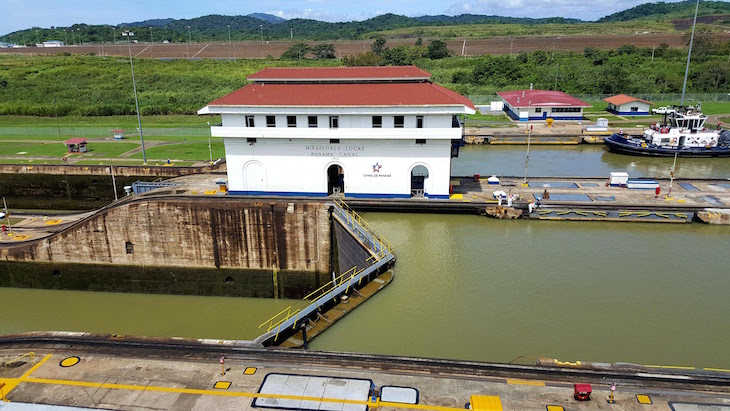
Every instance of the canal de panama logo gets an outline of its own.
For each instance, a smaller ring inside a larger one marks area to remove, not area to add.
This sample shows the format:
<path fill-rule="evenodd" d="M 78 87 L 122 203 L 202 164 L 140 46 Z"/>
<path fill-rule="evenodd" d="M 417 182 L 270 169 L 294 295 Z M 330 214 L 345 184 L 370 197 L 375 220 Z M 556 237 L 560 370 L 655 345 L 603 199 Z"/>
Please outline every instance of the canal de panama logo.
<path fill-rule="evenodd" d="M 392 174 L 385 174 L 381 172 L 381 168 L 384 166 L 378 163 L 380 162 L 376 162 L 372 167 L 372 173 L 367 173 L 363 174 L 363 177 L 370 178 L 374 177 L 377 178 L 390 178 Z"/>

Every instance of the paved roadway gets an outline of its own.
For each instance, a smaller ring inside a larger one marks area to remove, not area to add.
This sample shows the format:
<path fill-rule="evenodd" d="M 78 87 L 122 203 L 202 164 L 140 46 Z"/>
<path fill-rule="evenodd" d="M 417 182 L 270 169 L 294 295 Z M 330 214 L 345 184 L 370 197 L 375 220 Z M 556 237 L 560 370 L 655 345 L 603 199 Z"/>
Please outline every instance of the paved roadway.
<path fill-rule="evenodd" d="M 399 370 L 397 364 L 381 362 L 374 356 L 369 366 L 295 363 L 268 360 L 266 355 L 233 354 L 220 365 L 217 355 L 212 358 L 196 358 L 188 353 L 177 358 L 122 351 L 117 355 L 99 352 L 88 352 L 78 346 L 67 346 L 59 349 L 36 348 L 34 360 L 23 358 L 5 371 L 0 379 L 10 405 L 0 406 L 0 411 L 36 410 L 41 408 L 17 407 L 15 403 L 35 403 L 98 409 L 148 410 L 249 410 L 254 400 L 273 409 L 292 409 L 365 410 L 365 406 L 375 407 L 367 392 L 357 388 L 355 383 L 370 380 L 376 387 L 391 386 L 414 388 L 418 394 L 418 403 L 412 404 L 381 401 L 378 405 L 383 409 L 454 411 L 463 410 L 472 395 L 498 396 L 504 410 L 646 410 L 711 411 L 730 410 L 730 386 L 668 387 L 633 381 L 618 381 L 613 404 L 607 404 L 610 382 L 594 378 L 592 401 L 578 402 L 573 399 L 573 387 L 570 381 L 513 378 L 485 373 L 478 375 L 460 375 L 446 369 L 441 372 L 410 370 Z M 27 349 L 12 348 L 0 350 L 0 359 L 7 361 L 27 353 Z M 261 389 L 267 376 L 278 379 L 278 386 Z M 347 385 L 347 393 L 335 388 Z"/>

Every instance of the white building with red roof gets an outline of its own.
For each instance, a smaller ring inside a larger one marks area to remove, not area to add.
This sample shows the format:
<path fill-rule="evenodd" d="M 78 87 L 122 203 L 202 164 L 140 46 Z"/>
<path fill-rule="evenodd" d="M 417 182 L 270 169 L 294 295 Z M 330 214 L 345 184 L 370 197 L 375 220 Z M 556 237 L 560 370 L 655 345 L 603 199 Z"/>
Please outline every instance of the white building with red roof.
<path fill-rule="evenodd" d="M 650 106 L 655 103 L 623 94 L 617 95 L 602 99 L 608 103 L 606 111 L 621 115 L 626 115 L 637 116 L 635 115 L 645 116 L 649 115 Z"/>
<path fill-rule="evenodd" d="M 221 114 L 222 125 L 211 127 L 211 136 L 223 137 L 226 151 L 229 193 L 247 195 L 278 195 L 311 196 L 343 195 L 347 197 L 394 198 L 426 197 L 431 198 L 448 198 L 452 154 L 456 155 L 463 138 L 461 118 L 476 111 L 472 102 L 459 94 L 431 82 L 429 73 L 414 66 L 392 67 L 270 68 L 262 70 L 248 77 L 252 83 L 209 103 L 198 114 Z"/>
<path fill-rule="evenodd" d="M 567 94 L 561 91 L 539 90 L 531 90 L 519 90 L 500 92 L 497 93 L 502 99 L 504 103 L 504 110 L 511 118 L 521 121 L 526 121 L 545 120 L 549 118 L 556 120 L 583 120 L 583 108 L 587 107 L 591 107 L 591 105 Z"/>

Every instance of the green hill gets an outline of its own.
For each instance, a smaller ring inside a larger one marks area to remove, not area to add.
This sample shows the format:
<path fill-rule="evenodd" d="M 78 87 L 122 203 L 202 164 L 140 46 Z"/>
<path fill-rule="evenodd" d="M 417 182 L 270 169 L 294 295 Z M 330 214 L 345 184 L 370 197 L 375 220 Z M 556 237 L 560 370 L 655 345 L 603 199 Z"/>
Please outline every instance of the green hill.
<path fill-rule="evenodd" d="M 608 22 L 627 21 L 636 19 L 651 18 L 668 19 L 693 17 L 695 12 L 696 2 L 693 0 L 689 0 L 673 3 L 657 2 L 659 3 L 647 3 L 619 12 L 606 16 L 598 20 L 598 22 Z M 698 15 L 703 16 L 730 13 L 730 2 L 718 1 L 700 1 Z"/>

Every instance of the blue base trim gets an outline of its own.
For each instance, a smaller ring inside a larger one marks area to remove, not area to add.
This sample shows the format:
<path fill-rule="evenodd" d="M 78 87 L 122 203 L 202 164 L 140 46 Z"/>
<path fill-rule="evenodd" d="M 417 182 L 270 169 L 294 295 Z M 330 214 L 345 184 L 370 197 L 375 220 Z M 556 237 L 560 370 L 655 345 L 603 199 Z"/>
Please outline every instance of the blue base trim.
<path fill-rule="evenodd" d="M 254 196 L 285 196 L 289 197 L 293 196 L 306 197 L 327 197 L 328 193 L 312 192 L 297 192 L 253 191 L 239 191 L 233 190 L 228 192 L 229 195 Z M 388 194 L 366 193 L 346 193 L 344 198 L 380 198 L 385 199 L 389 198 L 394 199 L 408 199 L 412 197 L 408 194 Z M 449 195 L 435 195 L 427 194 L 426 197 L 432 199 L 449 199 Z"/>
<path fill-rule="evenodd" d="M 526 118 L 521 118 L 515 113 L 506 106 L 505 106 L 503 111 L 511 118 L 522 122 L 531 121 L 543 121 L 551 118 L 556 121 L 563 120 L 573 120 L 571 121 L 583 120 L 583 116 L 572 116 L 544 117 L 543 115 L 530 117 Z"/>
<path fill-rule="evenodd" d="M 265 191 L 229 191 L 228 194 L 231 195 L 261 196 L 291 196 L 314 197 L 326 197 L 329 195 L 327 193 L 315 192 L 287 192 Z"/>
<path fill-rule="evenodd" d="M 618 111 L 614 109 L 608 109 L 608 108 L 604 110 L 606 111 L 617 115 L 639 116 L 647 116 L 651 113 L 647 112 L 632 112 L 634 111 L 624 112 Z"/>

